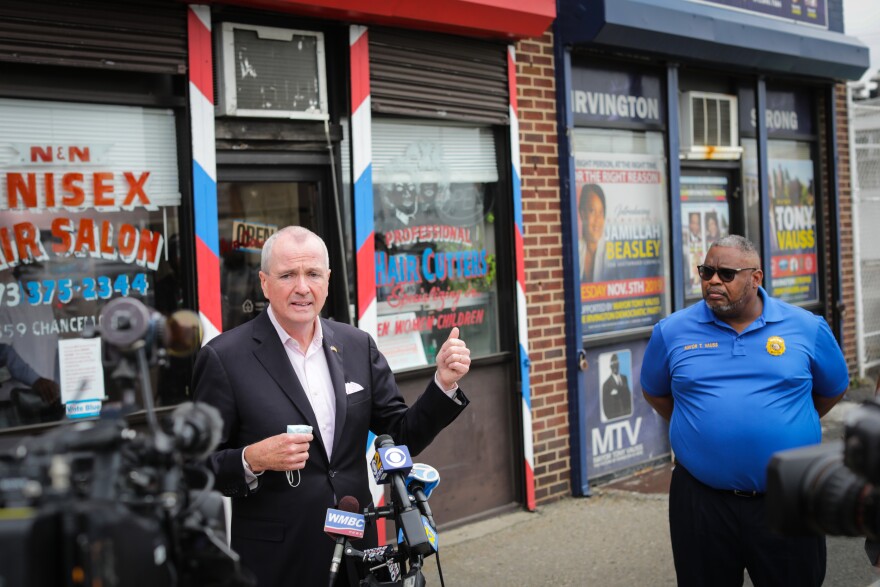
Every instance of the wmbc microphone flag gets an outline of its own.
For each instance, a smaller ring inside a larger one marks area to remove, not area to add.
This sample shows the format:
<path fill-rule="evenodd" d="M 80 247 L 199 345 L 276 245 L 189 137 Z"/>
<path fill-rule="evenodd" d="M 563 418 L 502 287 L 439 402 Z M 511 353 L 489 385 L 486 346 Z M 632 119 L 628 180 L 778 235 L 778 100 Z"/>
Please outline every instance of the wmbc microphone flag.
<path fill-rule="evenodd" d="M 325 522 L 324 531 L 329 534 L 340 536 L 346 536 L 356 538 L 362 538 L 364 534 L 365 522 L 365 517 L 361 514 L 328 508 L 325 518 Z"/>

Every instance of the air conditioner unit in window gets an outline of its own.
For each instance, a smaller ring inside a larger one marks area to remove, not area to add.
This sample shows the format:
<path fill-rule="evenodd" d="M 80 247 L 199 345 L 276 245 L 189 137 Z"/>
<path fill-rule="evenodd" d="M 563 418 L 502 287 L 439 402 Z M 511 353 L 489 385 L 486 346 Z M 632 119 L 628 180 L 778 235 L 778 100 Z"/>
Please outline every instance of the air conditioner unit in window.
<path fill-rule="evenodd" d="M 702 92 L 683 92 L 680 97 L 679 103 L 680 111 L 680 135 L 681 157 L 685 159 L 740 159 L 743 150 L 738 144 L 737 97 L 728 95 Z"/>
<path fill-rule="evenodd" d="M 327 102 L 324 40 L 323 33 L 234 23 L 223 23 L 219 40 L 218 60 L 218 114 L 229 116 L 287 118 L 322 120 L 327 119 Z"/>

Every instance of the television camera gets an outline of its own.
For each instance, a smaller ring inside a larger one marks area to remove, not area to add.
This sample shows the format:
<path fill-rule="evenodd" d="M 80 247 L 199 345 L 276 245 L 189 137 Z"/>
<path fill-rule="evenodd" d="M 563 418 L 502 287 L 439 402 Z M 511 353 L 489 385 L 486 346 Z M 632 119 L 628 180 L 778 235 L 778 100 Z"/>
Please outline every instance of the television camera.
<path fill-rule="evenodd" d="M 880 490 L 876 487 L 880 480 L 880 402 L 873 400 L 864 403 L 850 413 L 845 424 L 844 440 L 780 452 L 773 455 L 768 466 L 767 499 L 768 520 L 772 528 L 783 534 L 824 534 L 848 536 L 864 536 L 875 541 L 880 540 Z"/>
<path fill-rule="evenodd" d="M 200 462 L 216 448 L 223 427 L 219 413 L 210 405 L 181 403 L 161 425 L 153 407 L 148 367 L 167 354 L 197 350 L 200 334 L 198 316 L 178 312 L 167 320 L 132 298 L 117 298 L 104 307 L 95 333 L 104 340 L 104 368 L 123 389 L 123 408 L 93 420 L 68 420 L 41 436 L 26 438 L 0 456 L 0 585 L 57 586 L 102 585 L 106 587 L 155 586 L 253 585 L 250 575 L 239 566 L 238 557 L 226 544 L 221 494 L 212 490 L 213 474 Z M 148 425 L 145 431 L 135 430 L 122 416 L 134 410 L 135 387 L 139 387 Z"/>

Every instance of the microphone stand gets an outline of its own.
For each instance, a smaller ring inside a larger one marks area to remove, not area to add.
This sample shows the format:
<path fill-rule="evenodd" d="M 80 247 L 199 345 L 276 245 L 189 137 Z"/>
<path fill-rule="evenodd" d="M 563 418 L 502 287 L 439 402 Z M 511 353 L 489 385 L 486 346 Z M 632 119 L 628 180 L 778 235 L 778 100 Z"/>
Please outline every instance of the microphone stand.
<path fill-rule="evenodd" d="M 360 577 L 359 586 L 364 587 L 398 587 L 402 585 L 409 587 L 426 587 L 426 582 L 423 572 L 425 555 L 416 549 L 409 549 L 405 542 L 398 548 L 389 546 L 383 548 L 360 551 L 347 544 L 343 555 L 359 560 L 367 571 Z M 411 504 L 407 509 L 393 503 L 381 507 L 371 506 L 363 511 L 366 523 L 373 524 L 379 519 L 393 519 L 398 530 L 402 529 L 404 523 L 401 519 L 401 513 L 412 512 L 418 513 L 421 508 L 415 509 Z M 402 567 L 396 579 L 386 581 L 378 578 L 376 573 L 385 568 L 390 578 L 395 576 L 392 568 L 396 563 Z M 439 552 L 435 551 L 437 557 L 439 578 L 441 586 L 445 587 L 445 583 L 440 565 Z M 420 532 L 425 532 L 420 520 L 418 527 Z M 432 527 L 436 528 L 431 520 Z"/>
<path fill-rule="evenodd" d="M 340 536 L 337 540 L 331 562 L 329 581 L 329 587 L 334 587 L 338 573 L 343 557 L 351 548 L 347 538 Z"/>

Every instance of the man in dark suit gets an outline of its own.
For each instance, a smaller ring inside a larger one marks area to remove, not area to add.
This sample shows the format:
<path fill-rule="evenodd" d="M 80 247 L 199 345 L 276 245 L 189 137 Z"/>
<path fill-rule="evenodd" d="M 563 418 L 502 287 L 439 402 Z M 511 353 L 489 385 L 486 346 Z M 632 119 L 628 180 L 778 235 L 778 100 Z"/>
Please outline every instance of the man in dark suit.
<path fill-rule="evenodd" d="M 220 446 L 210 460 L 218 489 L 232 498 L 232 548 L 240 554 L 242 564 L 256 574 L 261 587 L 326 585 L 334 543 L 322 532 L 326 511 L 345 496 L 354 496 L 363 508 L 371 502 L 365 453 L 368 433 L 390 434 L 397 444 L 405 444 L 415 456 L 469 404 L 456 383 L 470 368 L 470 352 L 455 328 L 437 355 L 437 372 L 423 394 L 409 409 L 403 400 L 387 362 L 367 332 L 318 317 L 328 294 L 330 268 L 326 245 L 318 236 L 302 227 L 286 227 L 265 241 L 259 278 L 270 307 L 253 320 L 216 337 L 198 354 L 194 370 L 195 399 L 217 406 L 225 422 Z M 311 424 L 314 434 L 286 434 L 289 424 Z M 370 527 L 364 541 L 368 546 L 377 544 L 375 528 Z"/>
<path fill-rule="evenodd" d="M 619 360 L 616 353 L 611 356 L 610 363 L 612 374 L 606 380 L 603 385 L 602 394 L 602 408 L 606 419 L 609 420 L 632 414 L 632 400 L 631 393 L 626 376 L 619 373 Z"/>

